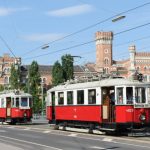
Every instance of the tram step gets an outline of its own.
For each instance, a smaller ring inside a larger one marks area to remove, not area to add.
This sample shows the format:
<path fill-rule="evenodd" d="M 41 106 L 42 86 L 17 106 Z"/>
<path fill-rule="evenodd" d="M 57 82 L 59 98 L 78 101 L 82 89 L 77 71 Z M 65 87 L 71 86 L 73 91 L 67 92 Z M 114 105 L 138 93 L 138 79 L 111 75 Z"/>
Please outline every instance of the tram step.
<path fill-rule="evenodd" d="M 6 122 L 10 123 L 11 121 L 11 119 L 10 118 L 6 118 L 5 122 Z"/>
<path fill-rule="evenodd" d="M 100 131 L 115 131 L 115 129 L 107 128 L 99 128 Z"/>

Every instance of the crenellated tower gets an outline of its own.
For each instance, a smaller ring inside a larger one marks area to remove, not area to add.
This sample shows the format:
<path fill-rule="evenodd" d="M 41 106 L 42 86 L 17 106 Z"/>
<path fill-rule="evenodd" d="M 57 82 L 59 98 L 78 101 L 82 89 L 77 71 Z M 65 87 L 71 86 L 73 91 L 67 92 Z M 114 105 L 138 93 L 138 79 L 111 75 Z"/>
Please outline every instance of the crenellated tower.
<path fill-rule="evenodd" d="M 129 49 L 130 57 L 130 67 L 129 71 L 130 69 L 130 74 L 134 74 L 136 70 L 135 65 L 135 60 L 136 46 L 134 45 L 130 45 L 128 49 Z"/>
<path fill-rule="evenodd" d="M 105 71 L 105 73 L 110 73 L 110 68 L 112 65 L 112 47 L 113 33 L 111 32 L 98 32 L 100 31 L 96 32 L 96 67 L 98 72 L 102 72 Z"/>

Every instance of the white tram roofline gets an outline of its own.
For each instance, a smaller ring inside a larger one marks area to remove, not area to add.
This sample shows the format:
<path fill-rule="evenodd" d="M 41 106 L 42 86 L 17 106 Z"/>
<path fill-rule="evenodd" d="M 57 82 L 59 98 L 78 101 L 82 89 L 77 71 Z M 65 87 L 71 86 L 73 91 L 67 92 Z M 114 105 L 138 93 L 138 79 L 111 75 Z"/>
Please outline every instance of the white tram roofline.
<path fill-rule="evenodd" d="M 47 91 L 50 92 L 56 91 L 67 90 L 80 89 L 89 88 L 102 87 L 117 86 L 143 86 L 147 87 L 146 86 L 150 87 L 150 84 L 149 83 L 145 83 L 134 80 L 125 79 L 121 78 L 117 78 L 119 79 L 106 79 L 98 81 L 85 82 L 81 83 L 67 84 L 63 85 L 59 85 L 54 87 Z"/>

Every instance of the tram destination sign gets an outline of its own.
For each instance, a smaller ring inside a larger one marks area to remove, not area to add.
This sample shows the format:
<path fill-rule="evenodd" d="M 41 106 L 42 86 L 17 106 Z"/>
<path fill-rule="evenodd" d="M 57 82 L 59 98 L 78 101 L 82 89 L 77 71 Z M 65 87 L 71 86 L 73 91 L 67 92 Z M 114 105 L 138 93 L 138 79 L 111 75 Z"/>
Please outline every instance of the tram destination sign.
<path fill-rule="evenodd" d="M 134 108 L 150 108 L 150 104 L 136 104 L 135 103 Z"/>

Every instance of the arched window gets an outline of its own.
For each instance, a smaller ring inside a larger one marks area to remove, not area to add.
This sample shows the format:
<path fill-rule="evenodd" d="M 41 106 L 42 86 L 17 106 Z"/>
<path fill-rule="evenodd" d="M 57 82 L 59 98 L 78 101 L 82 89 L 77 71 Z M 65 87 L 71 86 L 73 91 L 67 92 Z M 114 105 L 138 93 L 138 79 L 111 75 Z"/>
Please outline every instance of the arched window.
<path fill-rule="evenodd" d="M 46 78 L 43 78 L 43 83 L 46 83 Z"/>
<path fill-rule="evenodd" d="M 136 66 L 137 71 L 141 70 L 140 69 L 139 65 L 137 68 Z"/>
<path fill-rule="evenodd" d="M 9 78 L 6 76 L 4 79 L 4 84 L 8 84 L 9 82 Z"/>
<path fill-rule="evenodd" d="M 145 66 L 144 69 L 145 73 L 147 70 L 147 66 Z"/>
<path fill-rule="evenodd" d="M 104 73 L 107 74 L 109 73 L 109 69 L 108 68 L 104 68 Z"/>
<path fill-rule="evenodd" d="M 109 64 L 109 59 L 107 58 L 104 59 L 104 64 L 107 65 Z"/>

